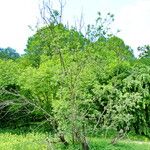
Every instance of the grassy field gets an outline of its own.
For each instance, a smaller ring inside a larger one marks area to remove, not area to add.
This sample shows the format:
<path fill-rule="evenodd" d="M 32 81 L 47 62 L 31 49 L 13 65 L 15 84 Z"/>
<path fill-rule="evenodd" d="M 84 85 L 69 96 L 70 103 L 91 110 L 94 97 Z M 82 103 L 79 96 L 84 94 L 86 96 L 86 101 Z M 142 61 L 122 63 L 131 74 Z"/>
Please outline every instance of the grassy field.
<path fill-rule="evenodd" d="M 41 133 L 30 133 L 24 134 L 26 133 L 20 134 L 21 133 L 0 130 L 0 150 L 61 150 L 65 149 L 72 150 L 80 150 L 81 148 L 76 145 L 77 146 L 64 147 L 61 143 L 59 144 L 52 145 L 50 141 L 51 141 L 50 135 L 49 137 L 48 135 Z M 110 142 L 111 141 L 110 139 L 98 138 L 90 138 L 89 141 L 90 149 L 93 150 L 150 150 L 150 142 L 148 141 L 142 141 L 128 140 L 130 139 L 120 141 L 119 143 L 115 145 L 111 145 Z"/>

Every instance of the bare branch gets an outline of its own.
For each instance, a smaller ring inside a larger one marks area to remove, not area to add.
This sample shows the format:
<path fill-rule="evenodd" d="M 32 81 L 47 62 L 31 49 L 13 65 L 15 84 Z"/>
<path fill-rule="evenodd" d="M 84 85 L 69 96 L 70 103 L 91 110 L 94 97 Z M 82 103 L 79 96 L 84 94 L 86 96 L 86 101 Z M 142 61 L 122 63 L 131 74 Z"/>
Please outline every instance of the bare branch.
<path fill-rule="evenodd" d="M 79 32 L 81 32 L 84 26 L 85 26 L 83 13 L 82 11 L 81 14 L 79 21 Z"/>
<path fill-rule="evenodd" d="M 60 18 L 59 22 L 62 23 L 63 10 L 66 4 L 66 0 L 63 2 L 63 0 L 59 0 L 60 8 Z"/>

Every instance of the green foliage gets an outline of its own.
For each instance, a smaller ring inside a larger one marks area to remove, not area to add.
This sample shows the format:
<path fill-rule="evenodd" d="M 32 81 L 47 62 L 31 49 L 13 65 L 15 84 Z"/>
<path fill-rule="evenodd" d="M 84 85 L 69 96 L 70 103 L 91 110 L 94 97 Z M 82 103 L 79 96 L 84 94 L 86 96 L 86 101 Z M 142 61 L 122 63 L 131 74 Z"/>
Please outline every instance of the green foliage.
<path fill-rule="evenodd" d="M 85 44 L 84 40 L 83 35 L 72 29 L 70 31 L 61 24 L 59 24 L 55 26 L 54 24 L 51 24 L 47 26 L 42 28 L 33 36 L 29 38 L 26 51 L 26 56 L 31 62 L 32 66 L 38 67 L 40 65 L 41 55 L 45 55 L 49 57 L 50 58 L 52 58 L 53 55 L 57 54 L 59 49 L 65 53 L 69 51 L 71 52 L 75 52 L 76 51 L 81 50 L 84 48 Z"/>
<path fill-rule="evenodd" d="M 149 86 L 150 80 L 150 68 L 148 66 L 142 65 L 141 66 L 137 66 L 132 70 L 131 75 L 128 76 L 124 81 L 125 86 L 126 90 L 130 92 L 139 93 L 142 97 L 142 98 L 139 105 L 138 106 L 137 111 L 133 114 L 137 117 L 135 117 L 135 122 L 134 126 L 137 133 L 139 133 L 144 134 L 149 136 L 150 132 L 149 126 L 150 120 L 149 113 L 150 115 L 150 94 L 149 96 L 150 90 Z"/>
<path fill-rule="evenodd" d="M 87 38 L 91 41 L 96 41 L 100 38 L 107 38 L 112 36 L 111 29 L 110 31 L 111 27 L 111 24 L 114 20 L 114 15 L 110 13 L 107 13 L 106 17 L 104 18 L 103 18 L 101 13 L 99 11 L 98 13 L 98 17 L 97 17 L 95 25 L 89 25 L 87 26 L 87 30 L 86 34 Z"/>
<path fill-rule="evenodd" d="M 20 57 L 18 53 L 17 54 L 16 50 L 13 49 L 9 47 L 7 48 L 0 48 L 0 59 L 5 60 L 11 59 L 14 60 Z"/>
<path fill-rule="evenodd" d="M 77 141 L 81 143 L 84 141 L 86 136 L 97 133 L 102 130 L 106 130 L 113 129 L 125 133 L 133 129 L 136 133 L 150 136 L 150 116 L 149 118 L 150 110 L 150 70 L 149 66 L 141 61 L 136 59 L 133 55 L 131 48 L 124 43 L 124 41 L 117 37 L 109 34 L 109 29 L 105 23 L 109 23 L 114 20 L 112 15 L 108 14 L 110 18 L 103 21 L 100 15 L 95 26 L 89 26 L 88 31 L 88 37 L 85 37 L 79 32 L 74 29 L 69 29 L 62 24 L 58 24 L 52 23 L 38 30 L 33 36 L 28 39 L 27 48 L 24 55 L 20 57 L 17 61 L 8 60 L 6 61 L 0 60 L 0 107 L 1 105 L 0 115 L 4 126 L 10 126 L 14 125 L 20 127 L 38 123 L 45 124 L 46 122 L 46 126 L 51 132 L 60 133 L 60 135 L 67 135 L 73 142 Z"/>
<path fill-rule="evenodd" d="M 6 61 L 0 60 L 0 86 L 3 87 L 10 85 L 12 85 L 16 84 L 18 76 L 18 75 L 20 72 L 20 70 L 18 64 L 14 62 L 11 60 Z"/>
<path fill-rule="evenodd" d="M 149 58 L 150 56 L 150 45 L 146 45 L 142 46 L 140 47 L 139 45 L 138 50 L 140 53 L 140 58 Z"/>

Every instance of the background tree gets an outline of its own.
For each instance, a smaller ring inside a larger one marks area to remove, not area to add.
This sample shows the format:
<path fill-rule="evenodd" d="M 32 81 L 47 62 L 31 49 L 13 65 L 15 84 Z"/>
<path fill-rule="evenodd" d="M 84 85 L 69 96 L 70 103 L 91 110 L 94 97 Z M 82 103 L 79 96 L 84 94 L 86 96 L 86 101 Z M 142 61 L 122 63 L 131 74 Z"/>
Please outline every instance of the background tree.
<path fill-rule="evenodd" d="M 9 47 L 7 48 L 0 48 L 0 59 L 6 60 L 10 59 L 14 60 L 20 57 L 20 55 L 16 52 L 17 51 Z"/>

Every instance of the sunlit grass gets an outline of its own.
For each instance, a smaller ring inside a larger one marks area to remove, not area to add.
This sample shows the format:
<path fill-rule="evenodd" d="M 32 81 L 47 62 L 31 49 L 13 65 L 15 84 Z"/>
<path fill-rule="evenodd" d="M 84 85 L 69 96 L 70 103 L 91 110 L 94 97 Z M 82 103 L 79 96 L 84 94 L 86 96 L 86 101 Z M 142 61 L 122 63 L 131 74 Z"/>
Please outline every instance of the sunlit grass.
<path fill-rule="evenodd" d="M 10 132 L 6 132 L 4 133 L 0 133 L 0 150 L 44 150 L 46 149 L 46 145 L 45 141 L 46 137 L 45 135 L 40 133 L 38 134 L 39 133 L 33 134 L 35 133 L 22 134 L 18 135 L 20 134 L 8 133 Z"/>
<path fill-rule="evenodd" d="M 47 141 L 52 141 L 52 139 L 48 134 L 40 133 L 27 133 L 19 134 L 19 132 L 15 131 L 14 132 L 7 130 L 9 131 L 6 131 L 0 130 L 0 150 L 49 150 L 47 149 L 52 150 L 52 146 L 54 150 L 61 150 L 65 149 L 70 150 L 80 150 L 82 146 L 78 145 L 74 145 L 74 146 L 70 144 L 71 145 L 67 147 L 63 147 L 65 146 L 59 142 L 54 144 L 51 144 Z M 91 150 L 150 150 L 150 143 L 148 140 L 147 142 L 143 141 L 137 141 L 126 139 L 128 140 L 123 140 L 119 142 L 115 145 L 110 144 L 111 142 L 111 140 L 110 139 L 98 138 L 90 138 L 88 139 L 89 145 Z"/>

